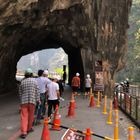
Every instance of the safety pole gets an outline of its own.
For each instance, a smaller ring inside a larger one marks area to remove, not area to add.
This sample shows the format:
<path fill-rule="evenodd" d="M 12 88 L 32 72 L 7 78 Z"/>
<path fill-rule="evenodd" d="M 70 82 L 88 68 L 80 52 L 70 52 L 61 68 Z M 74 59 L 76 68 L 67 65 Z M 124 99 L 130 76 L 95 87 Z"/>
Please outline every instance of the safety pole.
<path fill-rule="evenodd" d="M 119 130 L 118 126 L 119 122 L 117 121 L 119 121 L 118 110 L 115 110 L 115 120 L 114 124 L 115 122 L 114 127 L 114 140 L 119 140 Z"/>
<path fill-rule="evenodd" d="M 133 127 L 129 127 L 128 129 L 129 133 L 128 140 L 134 140 L 134 128 Z"/>
<path fill-rule="evenodd" d="M 110 110 L 108 114 L 108 117 L 107 124 L 112 124 L 112 100 L 110 100 Z"/>
<path fill-rule="evenodd" d="M 107 114 L 106 108 L 107 104 L 107 96 L 105 94 L 104 99 L 104 109 L 102 113 L 105 114 Z"/>
<path fill-rule="evenodd" d="M 112 98 L 110 101 L 110 111 L 112 111 Z"/>
<path fill-rule="evenodd" d="M 100 107 L 100 92 L 98 92 L 97 103 L 97 107 Z"/>

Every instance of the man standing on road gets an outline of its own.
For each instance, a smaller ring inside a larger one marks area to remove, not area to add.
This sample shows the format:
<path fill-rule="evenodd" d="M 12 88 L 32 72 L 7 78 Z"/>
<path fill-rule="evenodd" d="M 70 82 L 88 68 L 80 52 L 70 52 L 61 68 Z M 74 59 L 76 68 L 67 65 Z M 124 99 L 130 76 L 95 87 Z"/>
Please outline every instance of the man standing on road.
<path fill-rule="evenodd" d="M 57 78 L 56 77 L 52 77 L 52 81 L 47 87 L 47 91 L 48 105 L 48 117 L 50 120 L 52 112 L 52 106 L 55 111 L 56 104 L 57 105 L 59 105 L 59 101 L 60 95 L 59 90 L 59 86 L 57 82 Z"/>
<path fill-rule="evenodd" d="M 86 97 L 91 95 L 90 94 L 90 93 L 92 81 L 89 74 L 87 74 L 85 81 L 85 95 Z"/>
<path fill-rule="evenodd" d="M 80 77 L 79 79 L 80 74 L 78 73 L 76 73 L 76 77 L 75 75 L 72 79 L 71 87 L 72 85 L 72 93 L 74 96 L 78 95 L 78 90 L 80 87 Z"/>
<path fill-rule="evenodd" d="M 20 137 L 24 139 L 26 138 L 27 134 L 28 133 L 33 131 L 32 124 L 33 126 L 34 116 L 35 106 L 38 101 L 40 104 L 40 99 L 39 94 L 37 81 L 33 78 L 32 77 L 33 73 L 31 69 L 29 67 L 25 72 L 25 80 L 24 78 L 21 82 L 21 86 L 20 84 L 19 89 L 20 100 L 21 108 L 21 112 L 20 116 L 21 122 L 21 128 L 20 126 L 21 131 L 21 135 Z"/>

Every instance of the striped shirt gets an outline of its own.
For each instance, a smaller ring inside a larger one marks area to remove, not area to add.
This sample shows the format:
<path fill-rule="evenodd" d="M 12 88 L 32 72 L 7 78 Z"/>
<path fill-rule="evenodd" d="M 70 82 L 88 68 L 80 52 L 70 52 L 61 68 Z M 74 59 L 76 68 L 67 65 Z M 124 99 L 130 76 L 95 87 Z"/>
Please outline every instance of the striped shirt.
<path fill-rule="evenodd" d="M 19 86 L 19 90 L 20 100 L 21 104 L 32 103 L 32 104 L 36 104 L 37 100 L 38 102 L 40 98 L 39 91 L 37 81 L 33 78 L 27 78 L 21 81 L 21 85 Z"/>

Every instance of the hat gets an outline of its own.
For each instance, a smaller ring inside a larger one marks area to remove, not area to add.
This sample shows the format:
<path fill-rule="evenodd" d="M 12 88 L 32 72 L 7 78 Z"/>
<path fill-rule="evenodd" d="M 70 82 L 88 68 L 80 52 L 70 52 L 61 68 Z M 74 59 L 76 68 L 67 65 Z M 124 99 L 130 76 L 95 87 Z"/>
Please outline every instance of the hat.
<path fill-rule="evenodd" d="M 90 78 L 90 76 L 91 75 L 87 74 L 87 78 Z"/>
<path fill-rule="evenodd" d="M 32 74 L 33 72 L 31 68 L 27 68 L 25 71 L 25 74 Z"/>
<path fill-rule="evenodd" d="M 53 74 L 52 79 L 57 79 L 58 81 L 58 76 L 56 75 L 54 75 Z"/>
<path fill-rule="evenodd" d="M 44 70 L 43 74 L 46 75 L 50 74 L 49 73 L 48 70 Z"/>
<path fill-rule="evenodd" d="M 123 82 L 119 83 L 122 85 L 125 83 Z"/>
<path fill-rule="evenodd" d="M 128 77 L 127 79 L 126 77 L 126 81 L 129 81 Z"/>
<path fill-rule="evenodd" d="M 126 82 L 128 81 L 124 81 L 124 84 L 128 83 Z"/>
<path fill-rule="evenodd" d="M 61 78 L 61 76 L 59 74 L 57 77 L 57 80 L 60 80 Z"/>
<path fill-rule="evenodd" d="M 77 73 L 76 72 L 76 76 L 79 76 L 81 74 Z"/>

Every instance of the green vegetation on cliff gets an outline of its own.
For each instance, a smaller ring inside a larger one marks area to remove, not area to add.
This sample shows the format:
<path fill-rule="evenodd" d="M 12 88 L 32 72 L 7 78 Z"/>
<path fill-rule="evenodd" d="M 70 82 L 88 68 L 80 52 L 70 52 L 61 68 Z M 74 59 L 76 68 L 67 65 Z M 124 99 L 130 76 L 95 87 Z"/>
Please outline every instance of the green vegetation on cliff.
<path fill-rule="evenodd" d="M 131 83 L 140 82 L 140 13 L 140 0 L 133 0 L 133 2 L 129 19 L 129 23 L 130 27 L 128 31 L 128 52 L 126 58 L 126 66 L 123 70 L 118 73 L 117 77 L 117 81 L 119 82 L 126 79 L 127 78 L 129 78 Z"/>

